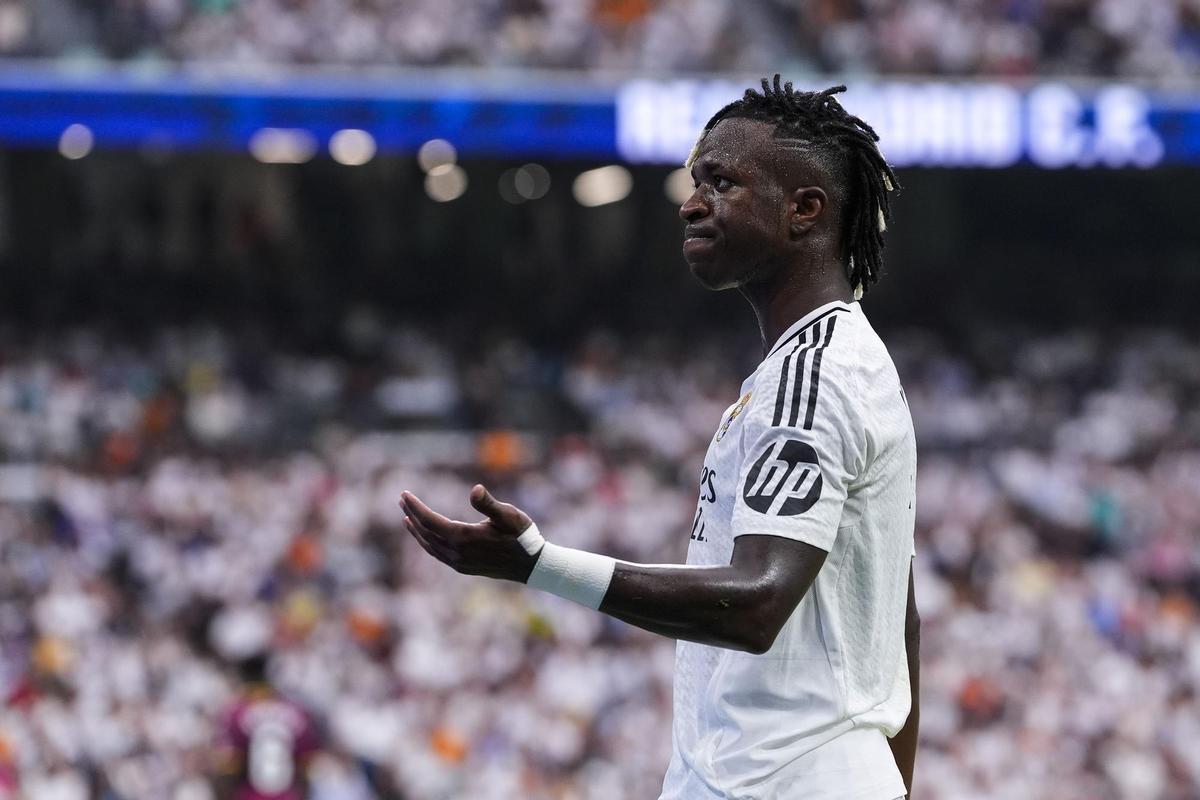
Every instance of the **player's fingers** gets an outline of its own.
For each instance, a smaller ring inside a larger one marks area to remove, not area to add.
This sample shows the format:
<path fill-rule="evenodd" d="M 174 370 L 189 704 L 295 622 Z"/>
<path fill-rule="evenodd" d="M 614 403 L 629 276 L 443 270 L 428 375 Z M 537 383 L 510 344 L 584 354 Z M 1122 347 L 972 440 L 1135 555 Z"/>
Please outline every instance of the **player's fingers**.
<path fill-rule="evenodd" d="M 407 529 L 412 536 L 425 551 L 432 556 L 440 561 L 447 562 L 447 554 L 444 549 L 433 544 L 429 538 L 424 534 L 416 523 L 410 518 L 405 518 L 404 522 Z"/>
<path fill-rule="evenodd" d="M 422 536 L 412 523 L 406 521 L 406 527 L 412 536 L 418 543 L 420 547 L 433 557 L 440 561 L 444 561 L 441 553 Z"/>
<path fill-rule="evenodd" d="M 416 496 L 410 492 L 404 491 L 402 495 L 403 508 L 408 515 L 416 518 L 425 528 L 440 532 L 449 531 L 453 525 L 453 521 L 434 511 L 427 506 Z"/>
<path fill-rule="evenodd" d="M 418 517 L 410 513 L 406 517 L 406 523 L 422 536 L 425 540 L 438 547 L 444 548 L 449 546 L 449 542 L 443 532 L 429 527 L 422 522 Z"/>

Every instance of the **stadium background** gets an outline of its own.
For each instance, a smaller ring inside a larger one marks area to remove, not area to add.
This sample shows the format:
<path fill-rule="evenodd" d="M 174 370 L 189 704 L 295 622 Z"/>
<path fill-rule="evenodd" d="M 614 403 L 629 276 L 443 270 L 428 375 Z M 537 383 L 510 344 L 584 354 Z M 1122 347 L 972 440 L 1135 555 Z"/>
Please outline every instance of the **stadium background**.
<path fill-rule="evenodd" d="M 402 487 L 465 515 L 465 491 L 479 478 L 529 511 L 555 540 L 645 562 L 682 560 L 703 451 L 722 411 L 760 355 L 752 318 L 739 296 L 704 294 L 679 258 L 677 155 L 713 106 L 774 69 L 815 88 L 846 81 L 902 178 L 883 280 L 864 300 L 907 385 L 919 441 L 917 586 L 923 620 L 922 741 L 914 795 L 924 798 L 1192 798 L 1200 795 L 1200 336 L 1195 309 L 1200 292 L 1200 7 L 1188 0 L 1045 0 L 1041 2 L 401 2 L 162 0 L 104 4 L 0 1 L 0 712 L 0 796 L 205 799 L 218 715 L 240 690 L 231 660 L 269 642 L 271 677 L 322 716 L 326 747 L 312 766 L 313 798 L 653 798 L 669 750 L 670 643 L 542 595 L 453 575 L 406 541 L 395 504 Z"/>

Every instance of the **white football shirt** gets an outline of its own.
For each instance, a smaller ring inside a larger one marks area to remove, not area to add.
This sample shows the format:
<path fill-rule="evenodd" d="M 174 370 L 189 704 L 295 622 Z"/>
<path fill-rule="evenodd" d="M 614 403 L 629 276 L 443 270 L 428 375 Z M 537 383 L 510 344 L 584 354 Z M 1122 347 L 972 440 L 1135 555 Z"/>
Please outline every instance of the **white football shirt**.
<path fill-rule="evenodd" d="M 741 398 L 726 411 L 706 453 L 687 563 L 697 565 L 729 564 L 736 536 L 769 534 L 805 542 L 828 552 L 825 563 L 768 652 L 758 655 L 682 641 L 677 646 L 674 685 L 673 755 L 664 782 L 661 800 L 743 799 L 766 800 L 893 800 L 906 792 L 886 738 L 901 729 L 911 708 L 904 631 L 914 523 L 915 440 L 910 416 L 893 361 L 857 303 L 834 302 L 817 308 L 789 328 L 743 385 Z"/>

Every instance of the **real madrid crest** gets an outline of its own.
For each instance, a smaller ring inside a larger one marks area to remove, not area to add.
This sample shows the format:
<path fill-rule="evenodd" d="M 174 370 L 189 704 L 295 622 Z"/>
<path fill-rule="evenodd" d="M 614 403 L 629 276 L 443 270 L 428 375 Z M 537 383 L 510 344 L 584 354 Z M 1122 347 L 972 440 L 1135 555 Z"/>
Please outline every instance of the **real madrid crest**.
<path fill-rule="evenodd" d="M 724 422 L 716 437 L 717 442 L 721 441 L 735 419 L 744 409 L 751 398 L 752 392 L 746 392 L 740 399 L 737 405 L 733 408 L 728 417 Z"/>

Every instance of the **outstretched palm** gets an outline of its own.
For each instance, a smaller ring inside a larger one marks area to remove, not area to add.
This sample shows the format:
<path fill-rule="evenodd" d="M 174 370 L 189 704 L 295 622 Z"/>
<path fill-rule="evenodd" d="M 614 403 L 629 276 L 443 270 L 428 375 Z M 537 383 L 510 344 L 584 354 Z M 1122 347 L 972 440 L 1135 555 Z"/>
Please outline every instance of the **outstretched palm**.
<path fill-rule="evenodd" d="M 476 485 L 470 492 L 471 505 L 487 518 L 483 521 L 471 523 L 452 520 L 431 509 L 411 492 L 403 491 L 400 504 L 406 515 L 405 526 L 427 553 L 461 573 L 525 583 L 538 557 L 530 554 L 518 543 L 518 537 L 533 523 L 529 516 L 513 505 L 499 502 L 481 485 Z"/>

